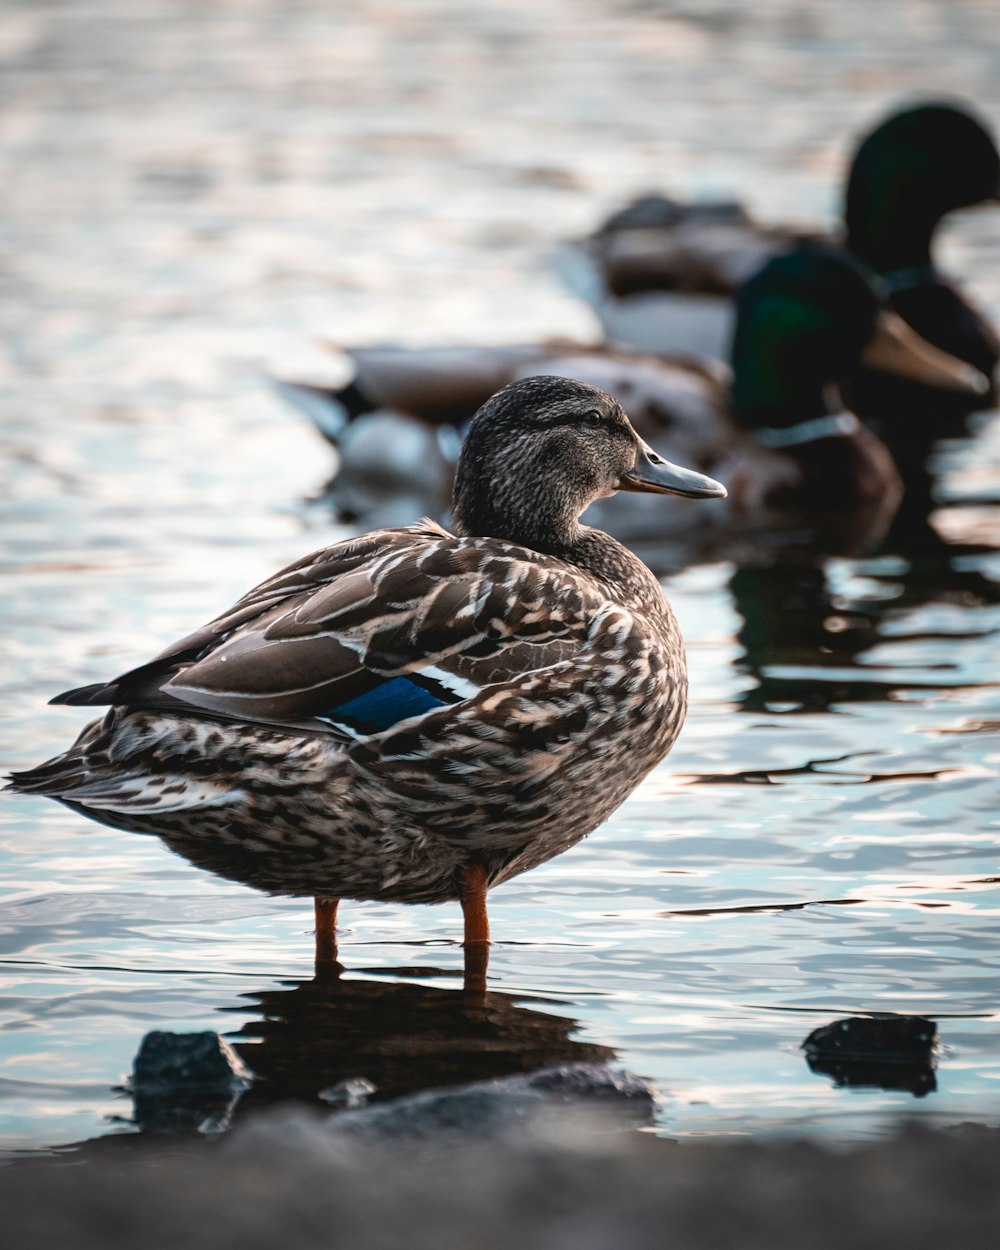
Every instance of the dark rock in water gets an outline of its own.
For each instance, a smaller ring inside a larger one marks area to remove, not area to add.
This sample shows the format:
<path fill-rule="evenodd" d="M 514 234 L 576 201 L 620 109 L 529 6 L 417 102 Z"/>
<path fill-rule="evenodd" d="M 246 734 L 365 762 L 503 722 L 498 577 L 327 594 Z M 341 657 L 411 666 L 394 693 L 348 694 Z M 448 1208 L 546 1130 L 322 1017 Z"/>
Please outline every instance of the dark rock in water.
<path fill-rule="evenodd" d="M 156 1030 L 146 1034 L 134 1061 L 131 1083 L 133 1091 L 152 1094 L 183 1089 L 220 1089 L 230 1091 L 244 1088 L 250 1083 L 251 1073 L 229 1045 L 216 1032 L 176 1033 Z"/>
<path fill-rule="evenodd" d="M 599 1104 L 621 1110 L 637 1120 L 648 1121 L 656 1105 L 656 1096 L 652 1086 L 634 1073 L 597 1064 L 572 1064 L 541 1069 L 524 1077 L 492 1082 L 496 1086 L 514 1086 L 522 1083 L 533 1092 L 544 1094 L 547 1100 L 573 1103 L 585 1101 L 589 1105 Z"/>
<path fill-rule="evenodd" d="M 889 1016 L 853 1017 L 836 1021 L 813 1031 L 803 1042 L 803 1047 L 809 1054 L 892 1063 L 908 1063 L 931 1060 L 936 1040 L 936 1024 L 921 1016 Z"/>
<path fill-rule="evenodd" d="M 885 1016 L 881 1017 L 854 1017 L 840 1020 L 814 1030 L 802 1044 L 811 1072 L 832 1077 L 836 1085 L 905 1090 L 920 1097 L 936 1089 L 934 1058 L 936 1042 L 936 1024 L 928 1019 L 912 1016 Z"/>
<path fill-rule="evenodd" d="M 129 1087 L 134 1099 L 135 1121 L 143 1132 L 178 1134 L 182 1133 L 222 1131 L 227 1125 L 232 1111 L 241 1094 L 251 1083 L 251 1074 L 238 1056 L 217 1033 L 209 1031 L 185 1034 L 154 1030 L 145 1036 L 135 1059 Z"/>
<path fill-rule="evenodd" d="M 656 1097 L 650 1085 L 636 1075 L 601 1065 L 580 1064 L 546 1068 L 532 1073 L 450 1088 L 426 1091 L 386 1103 L 341 1113 L 329 1121 L 329 1127 L 338 1133 L 372 1139 L 441 1139 L 467 1135 L 479 1138 L 506 1131 L 519 1122 L 543 1116 L 554 1108 L 589 1109 L 610 1117 L 616 1126 L 633 1127 L 651 1122 Z"/>

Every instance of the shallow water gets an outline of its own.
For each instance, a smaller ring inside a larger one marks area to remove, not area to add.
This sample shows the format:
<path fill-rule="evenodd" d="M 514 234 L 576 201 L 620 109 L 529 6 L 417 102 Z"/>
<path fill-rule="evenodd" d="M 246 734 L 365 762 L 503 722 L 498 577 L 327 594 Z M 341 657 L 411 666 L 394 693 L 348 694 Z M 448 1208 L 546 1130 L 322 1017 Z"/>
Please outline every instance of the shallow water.
<path fill-rule="evenodd" d="M 10 768 L 35 762 L 69 744 L 84 718 L 45 699 L 141 661 L 289 559 L 342 533 L 307 499 L 333 469 L 327 447 L 266 388 L 264 371 L 313 338 L 487 341 L 589 331 L 590 319 L 544 266 L 544 252 L 637 188 L 664 183 L 684 193 L 746 189 L 762 216 L 825 219 L 851 134 L 901 94 L 962 92 L 1000 119 L 1000 33 L 988 3 L 756 4 L 752 14 L 720 4 L 595 3 L 482 9 L 452 0 L 377 5 L 261 4 L 135 6 L 9 4 L 2 38 L 4 115 L 0 392 L 4 432 L 2 593 L 8 656 L 0 753 Z M 688 643 L 693 707 L 679 745 L 613 819 L 572 852 L 496 891 L 490 903 L 496 941 L 485 1008 L 460 996 L 459 910 L 345 903 L 341 981 L 312 983 L 309 904 L 268 898 L 193 869 L 152 840 L 104 829 L 43 800 L 6 799 L 0 808 L 0 1145 L 41 1148 L 137 1129 L 119 1083 L 149 1028 L 224 1030 L 279 1091 L 307 1097 L 347 1076 L 368 1075 L 384 1094 L 608 1053 L 660 1086 L 662 1132 L 878 1134 L 898 1115 L 994 1122 L 1000 1113 L 1000 894 L 997 865 L 1000 423 L 983 419 L 973 441 L 942 448 L 942 533 L 965 546 L 946 561 L 838 560 L 794 580 L 714 562 L 667 580 Z M 933 1018 L 942 1043 L 932 1092 L 840 1087 L 808 1068 L 800 1043 L 818 1025 L 872 1011 Z M 949 224 L 944 255 L 1000 317 L 1000 213 L 984 211 Z"/>

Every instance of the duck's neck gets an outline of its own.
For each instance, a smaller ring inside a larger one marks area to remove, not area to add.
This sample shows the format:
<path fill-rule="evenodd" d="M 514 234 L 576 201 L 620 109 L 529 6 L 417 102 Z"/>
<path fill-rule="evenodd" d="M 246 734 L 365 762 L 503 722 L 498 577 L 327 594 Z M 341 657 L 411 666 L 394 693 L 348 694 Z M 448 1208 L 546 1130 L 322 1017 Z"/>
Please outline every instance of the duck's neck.
<path fill-rule="evenodd" d="M 469 483 L 459 481 L 453 508 L 453 525 L 457 533 L 468 536 L 497 538 L 543 553 L 569 559 L 580 538 L 583 527 L 578 522 L 579 509 L 555 484 L 544 491 L 493 479 Z"/>
<path fill-rule="evenodd" d="M 610 535 L 600 529 L 579 525 L 579 535 L 571 557 L 573 562 L 615 590 L 620 600 L 628 605 L 637 607 L 646 614 L 662 614 L 671 625 L 673 619 L 661 585 L 648 567 L 631 551 Z"/>
<path fill-rule="evenodd" d="M 736 423 L 748 429 L 785 428 L 842 410 L 843 405 L 838 388 L 823 375 L 814 338 L 799 335 L 797 325 L 779 316 L 761 316 L 742 316 L 738 322 L 732 353 L 733 377 L 731 392 L 732 415 Z"/>
<path fill-rule="evenodd" d="M 577 507 L 567 501 L 562 507 L 557 494 L 547 496 L 544 507 L 537 499 L 532 509 L 502 497 L 499 501 L 487 490 L 458 491 L 453 512 L 453 530 L 463 536 L 496 538 L 566 561 L 615 588 L 624 600 L 641 602 L 644 607 L 665 602 L 659 584 L 643 563 L 629 550 L 604 531 L 581 524 L 577 517 Z"/>
<path fill-rule="evenodd" d="M 783 385 L 752 391 L 748 388 L 741 389 L 734 381 L 732 413 L 736 423 L 746 429 L 757 432 L 764 430 L 782 430 L 844 411 L 845 406 L 838 386 L 833 383 L 823 383 L 813 379 L 803 379 L 797 384 L 794 378 Z"/>
<path fill-rule="evenodd" d="M 870 200 L 852 213 L 850 203 L 847 218 L 847 244 L 851 251 L 878 274 L 887 275 L 932 269 L 932 252 L 933 238 L 941 219 L 941 214 L 932 214 L 905 200 L 899 203 L 888 193 Z"/>
<path fill-rule="evenodd" d="M 929 171 L 913 155 L 891 149 L 883 150 L 874 145 L 858 154 L 847 187 L 844 218 L 847 234 L 847 245 L 854 254 L 879 274 L 931 266 L 933 237 L 942 218 L 954 205 L 948 187 L 935 182 Z"/>

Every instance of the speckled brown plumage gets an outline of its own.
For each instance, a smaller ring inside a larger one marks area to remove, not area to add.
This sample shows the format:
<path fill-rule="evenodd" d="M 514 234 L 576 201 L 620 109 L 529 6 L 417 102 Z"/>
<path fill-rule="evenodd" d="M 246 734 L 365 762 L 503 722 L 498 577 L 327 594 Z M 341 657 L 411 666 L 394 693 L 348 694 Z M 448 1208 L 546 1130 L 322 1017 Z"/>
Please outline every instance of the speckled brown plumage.
<path fill-rule="evenodd" d="M 591 499 L 621 487 L 709 496 L 722 492 L 716 483 L 659 461 L 639 440 L 616 402 L 593 388 L 562 379 L 534 377 L 507 387 L 488 403 L 468 434 L 456 490 L 456 534 L 430 522 L 365 535 L 307 556 L 249 592 L 229 610 L 152 661 L 108 683 L 69 692 L 55 702 L 113 706 L 64 755 L 11 779 L 18 791 L 47 794 L 109 825 L 156 835 L 196 864 L 274 893 L 427 902 L 457 898 L 470 864 L 493 886 L 565 850 L 604 820 L 671 746 L 685 716 L 686 682 L 682 642 L 659 584 L 640 561 L 608 535 L 579 525 L 577 516 Z"/>

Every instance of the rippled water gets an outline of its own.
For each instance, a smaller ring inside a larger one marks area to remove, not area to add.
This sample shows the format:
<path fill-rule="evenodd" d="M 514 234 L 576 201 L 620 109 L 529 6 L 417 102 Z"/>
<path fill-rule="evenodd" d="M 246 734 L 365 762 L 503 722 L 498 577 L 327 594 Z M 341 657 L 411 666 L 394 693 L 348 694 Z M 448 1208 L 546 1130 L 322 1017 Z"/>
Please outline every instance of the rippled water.
<path fill-rule="evenodd" d="M 588 330 L 589 319 L 544 267 L 543 251 L 637 187 L 666 183 L 683 192 L 744 188 L 763 215 L 821 218 L 832 209 L 848 136 L 903 93 L 963 92 L 1000 118 L 1000 33 L 988 3 L 796 4 L 518 3 L 484 9 L 447 0 L 372 5 L 266 4 L 130 6 L 8 4 L 0 47 L 4 109 L 0 393 L 4 432 L 2 601 L 8 654 L 0 748 L 6 766 L 31 764 L 67 745 L 83 717 L 45 704 L 51 693 L 122 670 L 209 616 L 275 567 L 342 532 L 305 502 L 333 468 L 327 448 L 267 390 L 265 368 L 310 337 L 476 341 Z M 610 1053 L 660 1086 L 662 1132 L 873 1134 L 902 1112 L 950 1122 L 1000 1116 L 1000 894 L 997 865 L 1000 424 L 984 419 L 973 442 L 943 448 L 941 530 L 960 548 L 913 565 L 889 555 L 778 575 L 716 562 L 667 580 L 688 641 L 693 708 L 678 747 L 613 819 L 572 852 L 496 891 L 490 904 L 496 938 L 485 1006 L 460 995 L 459 909 L 345 904 L 341 980 L 312 981 L 309 904 L 268 898 L 193 869 L 152 840 L 104 829 L 43 800 L 5 800 L 0 811 L 0 1143 L 9 1148 L 51 1146 L 134 1130 L 131 1101 L 115 1088 L 149 1028 L 227 1031 L 274 1093 L 311 1096 L 345 1076 L 368 1075 L 384 1094 Z M 808 1067 L 800 1042 L 818 1025 L 872 1011 L 933 1018 L 942 1043 L 932 1092 L 841 1087 Z M 948 226 L 945 256 L 1000 317 L 1000 213 L 984 211 Z"/>

